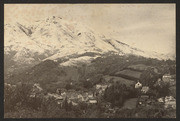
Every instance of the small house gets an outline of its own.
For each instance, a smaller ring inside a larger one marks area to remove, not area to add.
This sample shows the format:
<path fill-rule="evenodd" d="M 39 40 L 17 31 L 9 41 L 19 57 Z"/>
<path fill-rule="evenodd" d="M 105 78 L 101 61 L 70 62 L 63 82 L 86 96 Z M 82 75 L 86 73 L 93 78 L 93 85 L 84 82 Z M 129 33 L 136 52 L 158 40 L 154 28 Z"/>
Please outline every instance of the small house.
<path fill-rule="evenodd" d="M 176 99 L 172 96 L 166 96 L 165 98 L 165 102 L 172 100 L 174 101 Z"/>
<path fill-rule="evenodd" d="M 78 94 L 78 98 L 82 98 L 83 96 L 80 94 Z"/>
<path fill-rule="evenodd" d="M 88 97 L 87 103 L 92 104 L 97 104 L 97 99 L 94 97 Z"/>
<path fill-rule="evenodd" d="M 84 95 L 78 94 L 78 99 L 83 102 L 84 100 L 85 102 L 85 98 L 82 96 Z"/>
<path fill-rule="evenodd" d="M 89 98 L 93 98 L 93 94 L 89 94 L 88 96 Z"/>
<path fill-rule="evenodd" d="M 176 101 L 171 100 L 166 102 L 165 102 L 164 106 L 167 110 L 167 108 L 171 108 L 176 109 Z"/>
<path fill-rule="evenodd" d="M 66 92 L 62 92 L 61 95 L 62 96 L 66 96 Z"/>
<path fill-rule="evenodd" d="M 171 108 L 176 109 L 176 99 L 174 97 L 170 96 L 166 96 L 165 99 L 164 107 L 167 109 L 167 108 Z"/>
<path fill-rule="evenodd" d="M 101 88 L 101 85 L 100 84 L 96 84 L 96 88 L 97 90 Z"/>
<path fill-rule="evenodd" d="M 172 78 L 170 74 L 165 74 L 164 76 L 163 74 L 162 80 L 165 82 L 170 82 L 171 78 Z"/>
<path fill-rule="evenodd" d="M 63 104 L 63 100 L 58 100 L 57 102 L 58 106 L 59 104 L 62 108 Z"/>
<path fill-rule="evenodd" d="M 149 87 L 147 86 L 143 86 L 141 90 L 141 92 L 145 94 L 149 91 Z"/>
<path fill-rule="evenodd" d="M 162 97 L 160 98 L 159 98 L 156 100 L 160 103 L 164 103 L 164 98 Z"/>
<path fill-rule="evenodd" d="M 149 96 L 147 95 L 141 95 L 137 101 L 137 106 L 147 106 L 148 103 L 150 103 L 149 100 Z"/>
<path fill-rule="evenodd" d="M 138 81 L 135 85 L 136 90 L 137 88 L 141 88 L 142 86 L 142 84 Z"/>
<path fill-rule="evenodd" d="M 115 113 L 117 111 L 114 109 L 110 108 L 109 110 L 108 108 L 108 113 Z"/>
<path fill-rule="evenodd" d="M 78 104 L 78 103 L 72 101 L 72 105 L 75 106 L 79 105 Z"/>
<path fill-rule="evenodd" d="M 107 102 L 105 106 L 106 108 L 110 108 L 111 107 L 111 103 Z"/>
<path fill-rule="evenodd" d="M 104 92 L 105 90 L 108 86 L 109 85 L 107 85 L 102 85 L 101 87 Z"/>
<path fill-rule="evenodd" d="M 108 86 L 109 85 L 104 83 L 102 84 L 96 84 L 96 88 L 97 90 L 102 89 L 104 91 Z"/>
<path fill-rule="evenodd" d="M 89 99 L 89 103 L 92 104 L 97 104 L 97 100 L 95 99 Z"/>
<path fill-rule="evenodd" d="M 73 106 L 77 106 L 79 101 L 78 99 L 69 99 L 69 104 L 71 102 Z"/>

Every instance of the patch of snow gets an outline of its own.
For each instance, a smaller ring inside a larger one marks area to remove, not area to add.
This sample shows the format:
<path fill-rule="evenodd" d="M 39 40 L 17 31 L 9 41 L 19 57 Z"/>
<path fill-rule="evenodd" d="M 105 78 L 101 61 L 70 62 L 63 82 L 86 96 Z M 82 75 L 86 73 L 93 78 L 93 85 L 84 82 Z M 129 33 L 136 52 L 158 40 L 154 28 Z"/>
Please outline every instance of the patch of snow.
<path fill-rule="evenodd" d="M 98 57 L 100 56 L 91 57 L 89 56 L 84 56 L 77 58 L 73 58 L 68 61 L 65 62 L 60 64 L 60 66 L 74 66 L 79 64 L 80 63 L 85 63 L 87 64 L 92 63 L 90 62 Z"/>

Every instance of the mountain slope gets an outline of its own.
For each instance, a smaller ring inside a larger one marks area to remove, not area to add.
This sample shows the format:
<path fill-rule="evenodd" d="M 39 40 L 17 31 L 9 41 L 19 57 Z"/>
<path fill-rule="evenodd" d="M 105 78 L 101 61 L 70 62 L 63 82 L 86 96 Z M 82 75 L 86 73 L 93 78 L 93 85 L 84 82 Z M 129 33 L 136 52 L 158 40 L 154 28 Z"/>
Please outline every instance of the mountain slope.
<path fill-rule="evenodd" d="M 161 59 L 165 59 L 169 58 L 168 56 L 159 54 L 154 52 L 145 52 L 139 49 L 130 46 L 117 40 L 107 38 L 103 35 L 100 34 L 94 30 L 80 23 L 74 22 L 69 22 L 59 17 L 54 16 L 43 20 L 37 21 L 31 25 L 23 25 L 19 23 L 14 24 L 10 25 L 10 24 L 5 25 L 5 43 L 4 47 L 5 61 L 5 72 L 13 71 L 16 67 L 17 68 L 32 66 L 44 60 L 50 59 L 51 60 L 58 60 L 59 58 L 63 58 L 67 56 L 75 55 L 75 57 L 81 54 L 89 52 L 100 54 L 106 53 L 111 51 L 116 53 L 120 55 L 129 54 L 133 54 L 148 57 Z"/>

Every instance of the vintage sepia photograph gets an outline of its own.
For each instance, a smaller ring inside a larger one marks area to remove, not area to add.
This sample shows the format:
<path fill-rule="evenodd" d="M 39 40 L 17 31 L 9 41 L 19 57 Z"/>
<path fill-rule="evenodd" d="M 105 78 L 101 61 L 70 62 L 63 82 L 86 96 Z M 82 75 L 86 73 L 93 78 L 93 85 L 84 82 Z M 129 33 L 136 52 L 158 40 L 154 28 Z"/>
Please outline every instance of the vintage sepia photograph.
<path fill-rule="evenodd" d="M 107 4 L 4 4 L 4 118 L 176 118 L 176 3 L 157 4 L 153 3 L 139 4 Z"/>

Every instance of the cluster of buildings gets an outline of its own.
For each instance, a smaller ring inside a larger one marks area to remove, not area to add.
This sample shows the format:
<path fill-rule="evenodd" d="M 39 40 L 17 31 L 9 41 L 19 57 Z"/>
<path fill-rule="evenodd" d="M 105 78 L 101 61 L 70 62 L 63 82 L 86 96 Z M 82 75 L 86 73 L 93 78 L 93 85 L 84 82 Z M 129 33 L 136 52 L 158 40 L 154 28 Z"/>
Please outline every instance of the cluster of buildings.
<path fill-rule="evenodd" d="M 148 93 L 150 89 L 148 86 L 144 86 L 139 82 L 138 81 L 135 85 L 135 88 L 139 90 L 139 96 L 137 102 L 137 106 L 147 106 L 155 103 L 156 101 L 154 99 L 150 98 L 150 95 Z M 159 98 L 157 100 L 158 103 L 163 104 L 165 109 L 170 108 L 176 109 L 176 99 L 172 96 L 167 96 Z M 158 79 L 157 84 L 160 85 L 162 84 L 159 82 L 163 82 L 162 81 L 167 83 L 171 83 L 170 84 L 174 82 L 176 80 L 173 80 L 171 75 L 169 75 L 165 74 L 162 78 L 162 80 L 160 79 Z"/>
<path fill-rule="evenodd" d="M 48 93 L 46 97 L 48 98 L 52 97 L 53 98 L 57 101 L 58 105 L 59 103 L 61 106 L 66 98 L 68 103 L 72 103 L 73 106 L 77 106 L 79 102 L 84 102 L 88 104 L 97 104 L 98 102 L 98 98 L 103 95 L 103 94 L 105 90 L 108 86 L 109 85 L 103 84 L 98 84 L 94 86 L 95 90 L 93 91 L 84 92 L 82 91 L 69 90 L 63 89 L 58 89 L 57 88 L 56 93 Z"/>
<path fill-rule="evenodd" d="M 111 84 L 103 83 L 99 84 L 96 84 L 95 89 L 96 87 L 96 94 L 97 96 L 101 96 L 105 93 L 104 92 L 106 89 L 107 88 L 110 86 L 111 86 Z"/>
<path fill-rule="evenodd" d="M 57 88 L 56 93 L 48 93 L 46 96 L 46 98 L 54 98 L 57 102 L 61 106 L 66 98 L 68 103 L 72 103 L 73 106 L 77 106 L 80 102 L 84 102 L 88 104 L 97 104 L 98 102 L 99 97 L 103 96 L 104 93 L 106 89 L 107 88 L 113 84 L 114 82 L 118 82 L 127 85 L 125 86 L 132 85 L 136 85 L 133 87 L 139 91 L 139 96 L 137 102 L 137 106 L 147 106 L 152 104 L 156 102 L 158 102 L 164 105 L 164 108 L 168 108 L 170 107 L 174 109 L 176 108 L 176 100 L 174 97 L 170 96 L 168 96 L 157 99 L 157 101 L 151 98 L 149 94 L 150 88 L 147 86 L 145 86 L 137 80 L 139 80 L 142 73 L 145 70 L 150 67 L 147 67 L 143 65 L 134 65 L 136 66 L 131 66 L 123 70 L 116 73 L 115 75 L 111 76 L 103 76 L 104 80 L 100 83 L 95 85 L 92 90 L 86 91 L 79 91 L 62 89 L 58 89 Z M 175 75 L 164 74 L 161 79 L 160 77 L 157 82 L 158 83 L 156 84 L 161 85 L 161 81 L 173 84 L 177 81 L 174 80 L 176 79 Z M 38 85 L 40 84 L 34 84 L 34 88 L 33 92 L 43 91 L 42 90 L 42 88 Z M 151 68 L 155 71 L 153 72 L 157 72 L 156 68 Z M 32 93 L 31 97 L 35 96 L 35 93 Z"/>
<path fill-rule="evenodd" d="M 176 109 L 176 99 L 172 96 L 165 96 L 167 97 L 162 97 L 157 99 L 159 103 L 165 104 L 164 105 L 165 110 L 166 109 L 171 108 Z"/>
<path fill-rule="evenodd" d="M 47 96 L 48 98 L 52 97 L 56 100 L 58 104 L 62 105 L 66 98 L 68 103 L 72 103 L 73 106 L 77 106 L 79 102 L 85 102 L 89 104 L 97 104 L 97 99 L 95 95 L 93 93 L 89 92 L 90 93 L 86 92 L 84 93 L 72 90 L 67 90 L 69 91 L 63 91 L 60 93 L 48 93 Z"/>
<path fill-rule="evenodd" d="M 61 88 L 63 89 L 57 89 L 55 93 L 45 93 L 43 89 L 41 88 L 40 84 L 36 83 L 32 86 L 30 97 L 33 98 L 41 96 L 45 97 L 45 99 L 48 99 L 53 98 L 57 103 L 58 104 L 62 106 L 64 101 L 67 100 L 67 102 L 73 104 L 71 105 L 76 106 L 81 102 L 83 102 L 90 105 L 92 104 L 96 104 L 98 103 L 98 99 L 104 94 L 104 92 L 109 85 L 108 85 L 104 83 L 101 84 L 97 84 L 93 87 L 94 89 L 87 91 L 79 91 L 71 90 L 73 89 L 68 90 Z M 12 85 L 8 84 L 5 83 L 5 87 L 6 86 L 8 87 Z"/>

